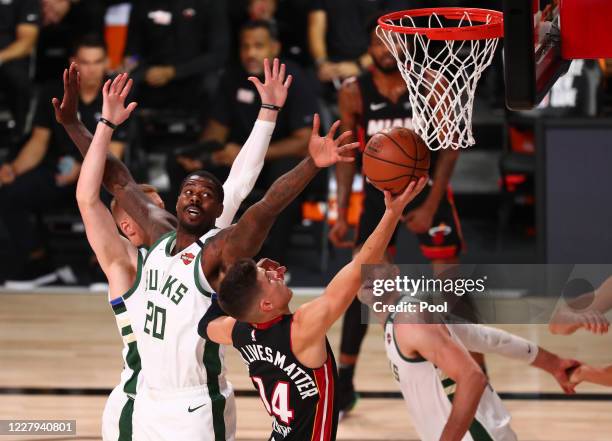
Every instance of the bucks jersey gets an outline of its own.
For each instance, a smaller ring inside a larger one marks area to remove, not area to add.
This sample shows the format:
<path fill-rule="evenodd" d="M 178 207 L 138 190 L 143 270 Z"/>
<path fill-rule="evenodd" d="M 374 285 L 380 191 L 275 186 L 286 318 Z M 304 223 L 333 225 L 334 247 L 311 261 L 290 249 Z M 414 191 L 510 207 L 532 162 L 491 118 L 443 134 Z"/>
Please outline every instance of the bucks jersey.
<path fill-rule="evenodd" d="M 201 245 L 214 236 L 221 230 L 214 229 L 180 252 L 172 254 L 176 241 L 176 232 L 171 232 L 161 237 L 149 250 L 143 268 L 142 296 L 144 304 L 134 325 L 137 329 L 138 346 L 143 365 L 143 381 L 146 387 L 160 392 L 206 385 L 212 397 L 219 393 L 219 382 L 225 383 L 223 359 L 223 350 L 219 345 L 202 339 L 197 332 L 198 322 L 211 304 L 211 288 L 202 273 L 201 267 L 202 251 Z"/>
<path fill-rule="evenodd" d="M 146 248 L 139 248 L 137 258 L 137 271 L 134 283 L 130 290 L 121 297 L 109 301 L 115 315 L 116 323 L 123 342 L 122 356 L 124 363 L 124 367 L 121 374 L 121 379 L 119 384 L 125 393 L 133 397 L 136 393 L 137 380 L 141 369 L 141 362 L 137 346 L 134 330 L 126 306 L 126 301 L 133 293 L 139 289 L 142 278 L 142 269 L 146 253 Z M 132 303 L 135 310 L 139 310 L 138 306 Z"/>
<path fill-rule="evenodd" d="M 320 368 L 312 369 L 304 366 L 297 359 L 291 350 L 291 331 L 292 315 L 286 315 L 266 324 L 252 325 L 240 322 L 235 323 L 232 333 L 233 344 L 238 350 L 248 368 L 250 377 L 262 400 L 267 412 L 273 417 L 272 433 L 269 440 L 305 440 L 330 441 L 336 438 L 338 411 L 333 400 L 337 375 L 335 362 L 332 351 L 326 340 L 328 358 Z"/>
<path fill-rule="evenodd" d="M 393 320 L 393 314 L 385 325 L 385 346 L 394 378 L 400 387 L 416 430 L 421 440 L 426 441 L 438 441 L 451 412 L 453 399 L 456 387 L 455 382 L 445 374 L 432 363 L 423 358 L 406 358 L 400 351 L 396 343 Z M 499 397 L 489 385 L 483 392 L 475 417 L 468 431 L 461 441 L 516 441 L 517 437 L 510 427 L 511 418 Z M 452 339 L 461 343 L 457 336 L 448 328 Z"/>

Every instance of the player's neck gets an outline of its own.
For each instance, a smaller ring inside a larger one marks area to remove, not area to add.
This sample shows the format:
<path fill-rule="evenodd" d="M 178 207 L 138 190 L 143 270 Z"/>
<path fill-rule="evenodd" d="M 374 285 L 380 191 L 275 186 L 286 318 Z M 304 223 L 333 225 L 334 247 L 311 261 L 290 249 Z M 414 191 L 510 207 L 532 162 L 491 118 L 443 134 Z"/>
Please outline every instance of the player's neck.
<path fill-rule="evenodd" d="M 397 100 L 406 90 L 406 84 L 403 79 L 400 72 L 396 71 L 389 73 L 384 72 L 377 68 L 372 69 L 372 77 L 375 85 L 379 93 L 393 101 Z"/>
<path fill-rule="evenodd" d="M 175 246 L 172 253 L 174 255 L 180 252 L 195 242 L 201 237 L 208 232 L 212 228 L 203 228 L 202 231 L 193 232 L 187 231 L 179 226 L 177 230 L 176 241 Z"/>
<path fill-rule="evenodd" d="M 287 315 L 292 313 L 287 305 L 283 310 L 277 310 L 261 316 L 257 322 L 250 323 L 254 326 L 256 325 L 259 326 L 265 326 L 266 324 L 275 323 L 281 320 L 283 316 Z"/>

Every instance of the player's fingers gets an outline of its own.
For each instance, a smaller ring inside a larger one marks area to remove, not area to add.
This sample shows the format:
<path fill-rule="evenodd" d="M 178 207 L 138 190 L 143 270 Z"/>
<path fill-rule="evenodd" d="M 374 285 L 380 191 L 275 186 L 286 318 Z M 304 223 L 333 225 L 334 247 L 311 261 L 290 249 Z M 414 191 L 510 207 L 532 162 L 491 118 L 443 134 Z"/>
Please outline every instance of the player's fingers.
<path fill-rule="evenodd" d="M 315 113 L 313 119 L 313 125 L 312 132 L 312 136 L 319 136 L 320 130 L 320 118 L 318 113 Z"/>
<path fill-rule="evenodd" d="M 340 157 L 341 158 L 348 158 L 352 160 L 354 160 L 354 155 L 352 151 L 353 150 L 358 147 L 359 147 L 359 143 L 352 143 L 350 144 L 346 144 L 336 149 L 336 155 Z"/>
<path fill-rule="evenodd" d="M 77 64 L 74 62 L 72 62 L 69 68 L 68 73 L 68 84 L 78 84 L 79 82 L 79 73 Z"/>
<path fill-rule="evenodd" d="M 392 198 L 391 195 L 390 191 L 387 190 L 383 190 L 384 200 L 385 204 L 388 205 L 391 201 Z"/>
<path fill-rule="evenodd" d="M 337 138 L 335 142 L 337 146 L 342 146 L 352 135 L 352 131 L 349 130 L 344 132 Z"/>
<path fill-rule="evenodd" d="M 402 198 L 405 199 L 410 197 L 417 183 L 417 181 L 413 180 L 412 179 L 402 194 Z"/>
<path fill-rule="evenodd" d="M 284 86 L 287 90 L 291 85 L 293 80 L 293 76 L 291 75 L 289 75 L 286 80 L 284 84 Z"/>
<path fill-rule="evenodd" d="M 128 80 L 120 94 L 121 98 L 125 99 L 129 93 L 133 85 L 133 81 L 132 79 L 128 79 Z"/>
<path fill-rule="evenodd" d="M 118 95 L 120 95 L 127 81 L 128 77 L 127 73 L 124 73 L 119 76 L 120 77 L 119 81 L 116 85 L 114 93 Z"/>
<path fill-rule="evenodd" d="M 257 266 L 261 267 L 267 270 L 274 269 L 276 269 L 280 267 L 280 263 L 271 259 L 267 258 L 261 258 L 257 264 Z"/>
<path fill-rule="evenodd" d="M 249 77 L 248 80 L 253 83 L 257 90 L 260 95 L 261 96 L 263 92 L 263 86 L 260 80 L 256 77 Z"/>
<path fill-rule="evenodd" d="M 279 60 L 278 58 L 274 58 L 273 62 L 272 71 L 272 78 L 274 79 L 278 78 L 279 74 Z"/>
<path fill-rule="evenodd" d="M 106 81 L 103 87 L 103 97 L 107 97 L 108 96 L 111 83 L 111 81 L 110 79 Z"/>
<path fill-rule="evenodd" d="M 355 143 L 346 144 L 342 146 L 337 149 L 338 154 L 342 155 L 346 155 L 348 153 L 352 153 L 351 151 L 358 148 L 360 146 L 360 142 L 353 142 Z"/>
<path fill-rule="evenodd" d="M 278 81 L 282 82 L 280 83 L 284 82 L 286 73 L 286 66 L 283 62 L 283 64 L 281 64 L 279 73 L 278 77 Z"/>
<path fill-rule="evenodd" d="M 134 111 L 138 104 L 137 102 L 131 102 L 127 107 L 126 109 L 128 113 L 129 114 L 130 114 Z"/>
<path fill-rule="evenodd" d="M 354 157 L 346 156 L 339 156 L 338 158 L 338 162 L 354 162 L 355 160 L 355 158 Z"/>
<path fill-rule="evenodd" d="M 68 69 L 64 69 L 63 74 L 63 82 L 64 88 L 65 90 L 68 86 L 69 82 L 68 73 Z"/>
<path fill-rule="evenodd" d="M 334 123 L 331 127 L 326 137 L 333 140 L 335 136 L 335 134 L 340 125 L 340 120 L 338 120 L 334 122 Z"/>
<path fill-rule="evenodd" d="M 270 63 L 268 58 L 265 58 L 264 61 L 264 81 L 267 82 L 269 81 L 271 75 L 270 68 Z"/>
<path fill-rule="evenodd" d="M 60 109 L 60 103 L 58 99 L 54 97 L 53 99 L 52 97 L 52 104 L 55 109 L 59 111 Z"/>
<path fill-rule="evenodd" d="M 257 87 L 262 85 L 261 80 L 260 82 L 259 78 L 253 76 L 249 76 L 251 77 L 248 77 L 248 80 L 254 84 Z"/>
<path fill-rule="evenodd" d="M 118 74 L 112 81 L 109 89 L 109 93 L 112 94 L 115 92 L 117 84 L 118 84 L 121 78 L 122 74 Z"/>
<path fill-rule="evenodd" d="M 587 314 L 585 316 L 585 323 L 586 321 L 585 327 L 587 330 L 593 333 L 595 333 L 595 324 L 593 319 L 591 315 Z"/>

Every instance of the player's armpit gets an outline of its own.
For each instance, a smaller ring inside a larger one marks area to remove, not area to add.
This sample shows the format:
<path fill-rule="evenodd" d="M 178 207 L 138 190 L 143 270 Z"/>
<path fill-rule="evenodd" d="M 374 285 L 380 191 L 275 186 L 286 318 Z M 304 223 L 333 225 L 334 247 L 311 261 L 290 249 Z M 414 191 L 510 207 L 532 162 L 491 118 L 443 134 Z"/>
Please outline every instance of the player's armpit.
<path fill-rule="evenodd" d="M 299 337 L 307 341 L 313 340 L 325 336 L 330 327 L 342 316 L 354 299 L 357 293 L 361 283 L 361 274 L 359 265 L 351 261 L 334 278 L 325 290 L 323 294 L 316 299 L 303 305 L 297 309 L 294 315 L 294 327 L 299 330 Z"/>

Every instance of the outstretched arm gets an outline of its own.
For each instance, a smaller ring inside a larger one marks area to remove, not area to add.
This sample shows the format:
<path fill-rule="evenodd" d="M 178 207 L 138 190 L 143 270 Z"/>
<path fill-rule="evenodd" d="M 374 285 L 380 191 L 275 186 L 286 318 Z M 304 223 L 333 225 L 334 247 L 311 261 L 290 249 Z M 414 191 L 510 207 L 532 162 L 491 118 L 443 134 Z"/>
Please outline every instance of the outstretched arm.
<path fill-rule="evenodd" d="M 223 212 L 216 222 L 216 227 L 225 228 L 230 225 L 241 203 L 251 191 L 263 167 L 265 158 L 275 126 L 278 111 L 262 107 L 249 137 L 232 164 L 228 178 L 223 185 L 224 191 Z M 270 67 L 269 59 L 264 59 L 264 81 L 263 85 L 255 76 L 248 79 L 255 85 L 260 95 L 262 104 L 272 105 L 282 108 L 286 100 L 287 94 L 293 78 L 290 74 L 285 81 L 286 65 L 280 64 L 278 59 L 274 59 L 272 67 Z"/>
<path fill-rule="evenodd" d="M 325 335 L 327 331 L 332 325 L 346 310 L 356 295 L 361 284 L 361 266 L 365 264 L 375 264 L 381 262 L 389 242 L 401 217 L 404 208 L 423 188 L 426 182 L 425 178 L 421 178 L 418 182 L 412 181 L 401 195 L 393 200 L 389 192 L 385 192 L 385 201 L 386 209 L 384 214 L 376 228 L 350 263 L 345 266 L 332 280 L 319 298 L 300 307 L 294 315 L 294 342 L 296 347 L 302 343 L 307 345 Z"/>
<path fill-rule="evenodd" d="M 476 324 L 449 324 L 449 326 L 469 351 L 479 353 L 493 353 L 521 361 L 545 371 L 552 375 L 567 394 L 574 393 L 574 388 L 569 379 L 567 371 L 581 365 L 577 360 L 564 359 L 542 348 L 530 341 L 500 329 Z"/>
<path fill-rule="evenodd" d="M 612 387 L 612 365 L 605 367 L 595 367 L 587 365 L 582 365 L 575 369 L 571 375 L 570 380 L 574 385 L 583 382 L 588 382 L 606 386 Z"/>
<path fill-rule="evenodd" d="M 136 270 L 135 266 L 136 250 L 127 240 L 121 237 L 110 213 L 99 197 L 105 159 L 110 145 L 113 129 L 102 123 L 98 123 L 94 138 L 82 165 L 76 189 L 76 197 L 85 227 L 88 240 L 109 283 L 109 291 L 111 300 L 125 293 L 133 283 Z M 128 93 L 131 86 L 131 79 L 120 94 L 113 94 L 110 99 L 116 101 L 118 97 Z M 110 80 L 103 87 L 104 100 L 109 101 Z M 113 117 L 108 114 L 108 106 L 105 106 L 107 111 L 102 116 L 109 120 Z"/>
<path fill-rule="evenodd" d="M 111 154 L 107 152 L 103 180 L 103 184 L 117 199 L 119 203 L 135 220 L 145 231 L 148 237 L 147 243 L 150 244 L 163 234 L 176 226 L 176 219 L 171 214 L 152 203 L 141 190 L 124 164 Z M 52 101 L 55 110 L 56 120 L 63 125 L 69 135 L 83 156 L 85 156 L 92 140 L 92 135 L 78 119 L 77 114 L 79 83 L 79 76 L 76 63 L 72 63 L 69 69 L 64 71 L 64 95 L 62 103 L 55 97 Z M 124 74 L 116 77 L 112 84 L 116 86 L 121 82 L 125 84 L 128 77 Z M 125 120 L 110 121 L 117 125 Z"/>
<path fill-rule="evenodd" d="M 343 156 L 352 149 L 357 147 L 357 143 L 342 145 L 345 139 L 350 136 L 350 132 L 345 132 L 334 141 L 334 135 L 339 125 L 339 121 L 335 123 L 325 137 L 319 136 L 319 115 L 314 115 L 313 130 L 309 145 L 310 156 L 304 160 L 293 169 L 276 180 L 268 190 L 262 200 L 250 207 L 236 224 L 227 230 L 221 256 L 221 268 L 226 268 L 240 258 L 254 256 L 260 249 L 266 237 L 276 218 L 285 207 L 296 198 L 322 167 L 327 167 L 339 161 L 353 161 L 352 157 Z M 204 267 L 204 273 L 209 274 L 208 268 Z M 205 266 L 205 259 L 202 259 Z"/>

